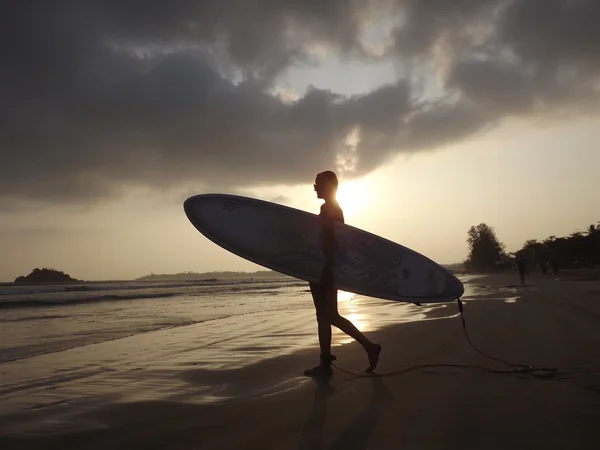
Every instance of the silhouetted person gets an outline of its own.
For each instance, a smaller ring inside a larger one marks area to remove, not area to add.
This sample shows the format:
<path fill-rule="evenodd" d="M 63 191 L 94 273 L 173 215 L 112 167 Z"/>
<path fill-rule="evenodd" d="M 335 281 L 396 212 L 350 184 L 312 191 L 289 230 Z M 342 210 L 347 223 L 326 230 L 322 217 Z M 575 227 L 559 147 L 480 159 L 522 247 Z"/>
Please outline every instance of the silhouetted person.
<path fill-rule="evenodd" d="M 369 364 L 367 371 L 371 372 L 375 370 L 381 350 L 381 346 L 370 341 L 348 320 L 339 315 L 337 301 L 337 290 L 335 286 L 335 257 L 338 244 L 335 236 L 334 225 L 336 221 L 344 223 L 344 217 L 343 212 L 336 199 L 338 184 L 337 176 L 332 171 L 325 171 L 317 175 L 314 186 L 318 198 L 322 199 L 326 202 L 321 206 L 320 215 L 322 222 L 322 238 L 324 258 L 324 265 L 321 272 L 320 283 L 310 283 L 310 288 L 316 311 L 320 352 L 320 364 L 311 369 L 307 369 L 304 374 L 308 376 L 328 376 L 332 374 L 331 364 L 336 358 L 331 353 L 332 324 L 359 342 L 367 353 Z"/>
<path fill-rule="evenodd" d="M 552 269 L 555 276 L 558 275 L 559 271 L 559 266 L 557 261 L 553 261 L 552 265 Z"/>
<path fill-rule="evenodd" d="M 520 255 L 517 260 L 517 265 L 520 276 L 520 280 L 521 284 L 525 284 L 525 276 L 527 272 L 527 265 L 525 259 L 522 255 Z"/>

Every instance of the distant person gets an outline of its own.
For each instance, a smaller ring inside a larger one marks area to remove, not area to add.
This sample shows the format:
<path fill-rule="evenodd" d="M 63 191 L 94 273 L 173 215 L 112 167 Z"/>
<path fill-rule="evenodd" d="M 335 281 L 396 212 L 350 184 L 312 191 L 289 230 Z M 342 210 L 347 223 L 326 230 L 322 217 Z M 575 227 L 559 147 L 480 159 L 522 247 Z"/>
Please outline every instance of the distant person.
<path fill-rule="evenodd" d="M 552 264 L 552 269 L 555 276 L 558 275 L 559 271 L 559 266 L 557 261 L 553 261 Z"/>
<path fill-rule="evenodd" d="M 348 320 L 339 314 L 337 302 L 337 290 L 335 286 L 335 272 L 334 272 L 337 243 L 334 231 L 334 225 L 336 221 L 344 223 L 344 217 L 343 212 L 336 199 L 338 180 L 334 172 L 326 171 L 316 175 L 314 187 L 318 198 L 325 201 L 320 210 L 323 229 L 323 241 L 324 265 L 322 269 L 320 283 L 310 283 L 310 288 L 316 311 L 320 352 L 320 364 L 311 369 L 305 370 L 304 374 L 308 376 L 328 376 L 332 375 L 331 363 L 337 358 L 331 354 L 332 325 L 336 327 L 359 342 L 366 351 L 369 362 L 368 372 L 373 372 L 376 368 L 381 350 L 381 346 L 370 341 Z"/>
<path fill-rule="evenodd" d="M 517 259 L 517 266 L 520 276 L 520 281 L 522 285 L 525 284 L 525 276 L 527 272 L 527 266 L 525 258 L 521 254 Z"/>

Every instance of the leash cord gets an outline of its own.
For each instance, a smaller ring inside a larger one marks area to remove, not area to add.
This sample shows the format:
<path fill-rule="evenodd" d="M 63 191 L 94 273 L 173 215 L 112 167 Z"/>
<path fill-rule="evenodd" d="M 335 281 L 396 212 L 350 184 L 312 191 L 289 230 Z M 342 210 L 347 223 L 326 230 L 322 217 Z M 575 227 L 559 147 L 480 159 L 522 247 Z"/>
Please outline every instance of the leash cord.
<path fill-rule="evenodd" d="M 517 363 L 502 359 L 485 353 L 474 345 L 468 333 L 463 310 L 463 304 L 459 297 L 456 299 L 460 315 L 463 331 L 466 339 L 471 348 L 485 358 L 513 367 L 513 370 L 508 370 L 494 369 L 480 365 L 474 364 L 425 364 L 413 366 L 403 369 L 387 372 L 379 373 L 375 372 L 368 374 L 358 374 L 347 370 L 337 365 L 332 363 L 333 367 L 342 372 L 358 378 L 379 377 L 387 377 L 394 376 L 416 370 L 438 367 L 473 369 L 481 370 L 491 373 L 512 374 L 519 373 L 530 374 L 534 376 L 539 372 L 545 372 L 547 376 L 558 372 L 557 368 L 534 367 L 529 365 Z"/>

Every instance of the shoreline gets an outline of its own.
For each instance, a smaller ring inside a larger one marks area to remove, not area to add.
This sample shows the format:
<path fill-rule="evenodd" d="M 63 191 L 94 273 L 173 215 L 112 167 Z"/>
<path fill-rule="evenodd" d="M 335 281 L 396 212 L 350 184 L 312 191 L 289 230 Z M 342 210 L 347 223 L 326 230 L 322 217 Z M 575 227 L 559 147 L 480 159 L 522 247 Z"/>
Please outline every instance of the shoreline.
<path fill-rule="evenodd" d="M 600 410 L 600 362 L 596 356 L 600 343 L 600 283 L 593 281 L 556 281 L 532 277 L 529 285 L 520 288 L 516 274 L 484 276 L 472 281 L 478 290 L 463 302 L 468 332 L 475 346 L 494 356 L 527 365 L 556 368 L 557 372 L 530 375 L 478 355 L 466 342 L 454 303 L 445 304 L 426 312 L 426 320 L 396 324 L 368 333 L 369 338 L 384 345 L 378 373 L 397 372 L 394 376 L 357 378 L 336 369 L 330 382 L 319 382 L 300 376 L 303 369 L 315 364 L 319 348 L 302 350 L 232 370 L 206 370 L 182 365 L 169 398 L 160 399 L 150 390 L 145 398 L 128 402 L 111 399 L 109 389 L 103 404 L 82 405 L 78 410 L 48 406 L 3 419 L 0 434 L 5 448 L 96 448 L 101 445 L 116 448 L 357 448 L 565 448 L 576 449 L 595 448 Z M 356 342 L 334 348 L 340 367 L 360 375 L 366 366 L 366 356 Z M 194 392 L 201 397 L 203 385 L 221 385 L 220 396 L 231 397 L 227 402 L 193 403 Z M 164 371 L 163 384 L 174 383 L 175 372 Z M 27 429 L 35 423 L 45 425 L 35 431 Z M 501 371 L 497 373 L 487 372 L 475 366 Z"/>

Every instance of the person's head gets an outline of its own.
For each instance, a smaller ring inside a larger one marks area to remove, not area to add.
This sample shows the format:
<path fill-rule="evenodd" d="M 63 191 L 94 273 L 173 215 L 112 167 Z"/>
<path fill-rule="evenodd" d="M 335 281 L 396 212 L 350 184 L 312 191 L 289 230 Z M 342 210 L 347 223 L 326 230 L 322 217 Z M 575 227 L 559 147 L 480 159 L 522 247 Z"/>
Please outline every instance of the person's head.
<path fill-rule="evenodd" d="M 314 189 L 317 195 L 317 197 L 322 199 L 327 200 L 335 199 L 337 193 L 338 185 L 338 181 L 337 177 L 335 173 L 331 171 L 325 171 L 318 174 L 317 175 L 315 180 Z"/>

